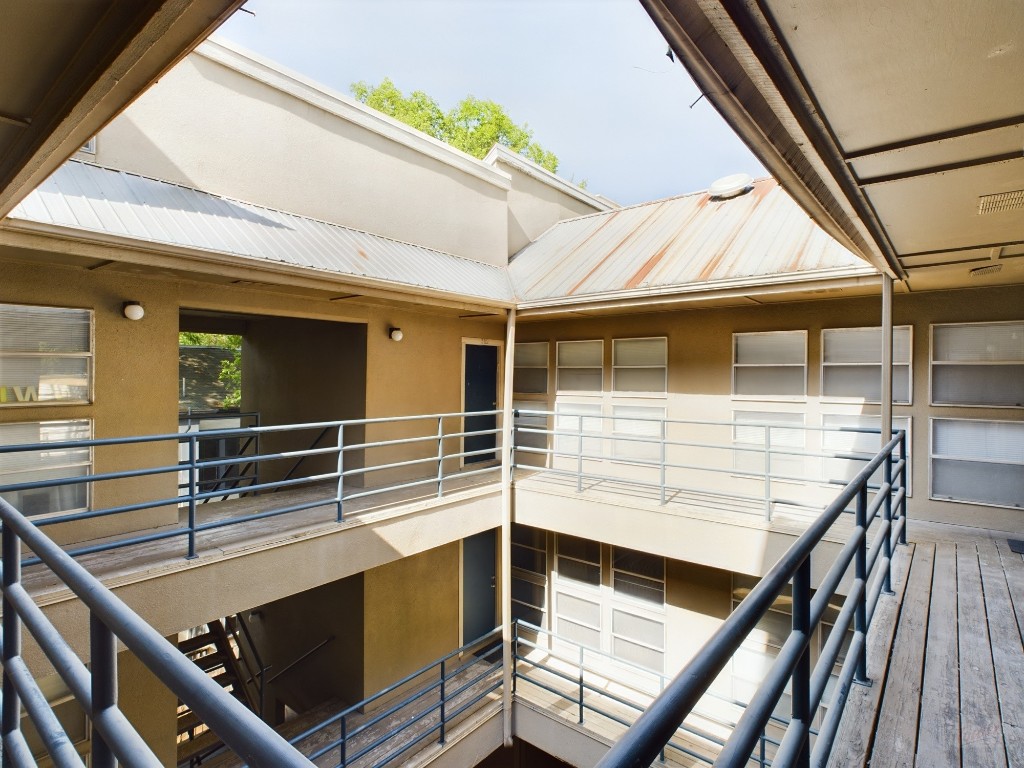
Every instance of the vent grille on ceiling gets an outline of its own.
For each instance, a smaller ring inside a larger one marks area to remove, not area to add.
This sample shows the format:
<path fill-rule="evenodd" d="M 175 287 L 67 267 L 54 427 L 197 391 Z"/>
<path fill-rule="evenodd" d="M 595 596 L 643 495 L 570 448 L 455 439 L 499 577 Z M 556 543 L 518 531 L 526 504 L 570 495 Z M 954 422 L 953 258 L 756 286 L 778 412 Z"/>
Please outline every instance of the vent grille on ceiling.
<path fill-rule="evenodd" d="M 1020 209 L 1024 207 L 1024 189 L 1013 191 L 981 196 L 979 198 L 979 206 L 978 211 L 979 215 Z"/>

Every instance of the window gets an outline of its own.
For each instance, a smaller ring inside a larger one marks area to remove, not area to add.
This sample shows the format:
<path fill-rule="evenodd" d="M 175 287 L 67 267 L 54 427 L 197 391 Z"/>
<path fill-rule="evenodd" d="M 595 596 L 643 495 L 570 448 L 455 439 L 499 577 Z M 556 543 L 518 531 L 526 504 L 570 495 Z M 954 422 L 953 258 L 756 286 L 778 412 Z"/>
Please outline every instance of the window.
<path fill-rule="evenodd" d="M 822 367 L 821 394 L 827 398 L 851 398 L 878 404 L 881 398 L 882 352 L 882 329 L 878 327 L 858 328 L 828 329 L 822 331 Z M 893 328 L 893 403 L 907 404 L 911 403 L 911 364 L 912 330 L 909 325 Z"/>
<path fill-rule="evenodd" d="M 932 327 L 931 376 L 931 401 L 933 405 L 988 406 L 993 407 L 1024 407 L 1024 322 L 937 325 Z"/>
<path fill-rule="evenodd" d="M 931 425 L 931 498 L 1016 508 L 1024 507 L 1024 422 L 992 421 L 957 419 L 933 419 Z"/>
<path fill-rule="evenodd" d="M 513 619 L 519 619 L 538 627 L 545 628 L 547 580 L 546 547 L 546 535 L 543 530 L 513 523 L 511 531 L 511 594 Z"/>
<path fill-rule="evenodd" d="M 733 420 L 740 423 L 733 427 L 733 440 L 735 445 L 763 449 L 766 444 L 766 433 L 770 442 L 771 451 L 770 468 L 772 474 L 799 477 L 806 477 L 806 457 L 789 455 L 779 452 L 789 450 L 803 451 L 806 443 L 806 431 L 799 428 L 804 425 L 804 415 L 799 413 L 743 410 L 733 412 Z M 734 454 L 734 468 L 741 471 L 761 473 L 765 472 L 765 459 L 763 451 L 737 450 Z M 787 426 L 797 427 L 787 430 Z"/>
<path fill-rule="evenodd" d="M 613 379 L 612 388 L 615 393 L 664 394 L 667 389 L 667 337 L 650 338 L 620 339 L 613 340 Z"/>
<path fill-rule="evenodd" d="M 825 429 L 822 434 L 822 449 L 827 453 L 862 454 L 865 460 L 845 458 L 823 458 L 823 480 L 849 482 L 879 450 L 881 439 L 881 415 L 858 415 L 822 414 L 822 425 Z M 893 430 L 902 429 L 907 433 L 906 442 L 908 453 L 911 445 L 911 418 L 894 416 L 892 420 Z M 908 465 L 904 478 L 909 496 L 912 473 L 907 455 Z M 872 478 L 872 482 L 880 484 L 883 473 L 881 467 Z M 843 431 L 846 428 L 862 428 L 880 430 L 875 432 Z"/>
<path fill-rule="evenodd" d="M 0 406 L 61 403 L 88 403 L 91 398 L 92 361 L 92 311 L 86 310 L 0 304 Z"/>
<path fill-rule="evenodd" d="M 661 441 L 665 412 L 664 407 L 627 405 L 613 405 L 613 418 L 612 422 L 613 436 L 612 452 L 614 457 L 626 459 L 638 459 L 648 461 L 661 461 Z"/>
<path fill-rule="evenodd" d="M 602 448 L 603 419 L 601 415 L 603 407 L 599 404 L 573 403 L 557 403 L 555 410 L 555 451 L 560 454 L 568 454 L 575 455 L 582 449 L 583 454 L 589 456 L 600 456 Z M 581 432 L 584 435 L 582 445 L 578 436 Z"/>
<path fill-rule="evenodd" d="M 658 606 L 663 606 L 665 602 L 665 559 L 662 557 L 621 547 L 612 547 L 612 586 L 616 596 L 637 600 Z"/>
<path fill-rule="evenodd" d="M 548 390 L 548 342 L 515 343 L 514 354 L 513 387 L 514 392 L 525 394 L 546 394 Z"/>
<path fill-rule="evenodd" d="M 593 341 L 573 341 L 557 342 L 557 391 L 562 392 L 597 393 L 603 392 L 603 340 Z"/>
<path fill-rule="evenodd" d="M 92 467 L 92 453 L 89 447 L 67 449 L 56 446 L 54 450 L 43 450 L 31 452 L 0 454 L 0 486 L 89 475 Z M 6 492 L 1 495 L 10 504 L 27 516 L 82 510 L 88 507 L 88 483 L 47 488 Z M 74 420 L 0 424 L 0 445 L 31 444 L 90 439 L 92 430 L 90 420 Z"/>
<path fill-rule="evenodd" d="M 785 332 L 747 333 L 733 333 L 733 396 L 755 398 L 802 398 L 806 396 L 806 341 L 807 335 L 805 331 L 789 331 Z"/>
<path fill-rule="evenodd" d="M 97 141 L 96 136 L 93 136 L 81 147 L 79 151 L 83 153 L 95 155 L 96 153 L 96 145 Z"/>
<path fill-rule="evenodd" d="M 602 606 L 599 588 L 601 584 L 601 570 L 600 543 L 562 534 L 557 534 L 556 539 L 556 575 L 557 585 L 554 608 L 557 621 L 556 633 L 571 641 L 595 649 L 601 649 L 602 627 Z"/>

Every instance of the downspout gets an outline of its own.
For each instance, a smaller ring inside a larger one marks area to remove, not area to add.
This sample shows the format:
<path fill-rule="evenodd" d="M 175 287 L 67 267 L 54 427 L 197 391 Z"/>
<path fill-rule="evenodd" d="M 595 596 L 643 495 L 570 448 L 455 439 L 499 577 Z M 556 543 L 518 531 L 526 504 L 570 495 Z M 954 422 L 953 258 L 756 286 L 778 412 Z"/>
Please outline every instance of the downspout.
<path fill-rule="evenodd" d="M 885 446 L 892 438 L 893 335 L 892 305 L 893 301 L 893 278 L 883 272 L 881 277 L 882 283 L 882 356 L 881 389 L 881 447 Z"/>
<path fill-rule="evenodd" d="M 513 671 L 511 617 L 511 558 L 512 478 L 511 453 L 513 430 L 513 379 L 516 312 L 514 307 L 507 310 L 502 410 L 502 436 L 501 499 L 502 503 L 501 542 L 501 612 L 503 648 L 503 683 L 502 687 L 503 737 L 504 747 L 511 747 L 513 738 L 512 723 L 512 691 Z"/>

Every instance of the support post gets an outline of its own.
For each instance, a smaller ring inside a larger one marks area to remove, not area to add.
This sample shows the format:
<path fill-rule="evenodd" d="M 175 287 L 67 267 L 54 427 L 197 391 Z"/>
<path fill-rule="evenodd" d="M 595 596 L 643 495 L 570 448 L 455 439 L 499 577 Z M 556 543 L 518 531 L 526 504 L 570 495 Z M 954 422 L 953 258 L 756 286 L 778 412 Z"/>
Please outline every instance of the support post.
<path fill-rule="evenodd" d="M 198 489 L 197 482 L 198 438 L 192 433 L 189 437 L 189 447 L 188 452 L 189 458 L 188 481 L 189 492 L 188 505 L 188 550 L 186 559 L 193 559 L 197 557 L 196 548 L 196 497 Z"/>
<path fill-rule="evenodd" d="M 117 667 L 116 640 L 113 634 L 95 614 L 90 614 L 90 654 L 92 709 L 90 716 L 94 723 L 97 715 L 107 709 L 117 705 Z M 93 729 L 91 763 L 92 768 L 116 768 L 117 759 L 103 737 L 95 728 Z"/>
<path fill-rule="evenodd" d="M 347 727 L 346 716 L 342 716 L 340 723 L 340 743 L 339 747 L 340 751 L 340 768 L 347 768 Z"/>
<path fill-rule="evenodd" d="M 578 676 L 578 703 L 579 711 L 578 720 L 579 724 L 584 724 L 584 647 L 580 644 L 579 649 Z"/>
<path fill-rule="evenodd" d="M 513 745 L 512 700 L 515 686 L 514 657 L 518 643 L 518 627 L 513 637 L 511 582 L 511 529 L 513 509 L 512 484 L 513 475 L 512 432 L 514 423 L 513 410 L 513 386 L 514 354 L 516 331 L 516 311 L 513 307 L 507 312 L 502 386 L 501 479 L 501 501 L 502 507 L 500 549 L 500 613 L 502 632 L 502 701 L 503 743 L 506 748 Z"/>
<path fill-rule="evenodd" d="M 771 426 L 765 424 L 764 429 L 764 502 L 765 506 L 764 513 L 764 517 L 767 522 L 770 522 L 772 517 L 772 498 L 771 475 Z"/>
<path fill-rule="evenodd" d="M 892 438 L 892 434 L 893 334 L 892 306 L 893 300 L 893 278 L 884 273 L 881 278 L 882 282 L 882 324 L 881 397 L 881 447 L 885 446 Z"/>
<path fill-rule="evenodd" d="M 909 466 L 906 441 L 906 435 L 905 431 L 899 443 L 900 453 L 900 457 L 903 462 L 903 467 L 900 474 L 900 488 L 904 490 L 907 486 L 907 473 Z M 902 546 L 907 544 L 906 506 L 906 495 L 905 492 L 900 503 L 900 511 L 899 518 L 903 518 L 903 523 L 899 538 L 899 542 Z"/>
<path fill-rule="evenodd" d="M 894 593 L 891 587 L 892 549 L 891 529 L 892 521 L 892 498 L 893 494 L 892 481 L 892 471 L 893 453 L 891 452 L 886 457 L 883 463 L 883 487 L 888 489 L 882 505 L 883 521 L 883 526 L 886 532 L 882 542 L 882 556 L 884 563 L 882 594 L 893 595 Z"/>
<path fill-rule="evenodd" d="M 344 481 L 344 425 L 339 425 L 338 429 L 337 444 L 338 453 L 337 456 L 337 469 L 338 475 L 336 505 L 337 511 L 336 519 L 339 523 L 343 521 Z"/>
<path fill-rule="evenodd" d="M 809 754 L 808 743 L 812 716 L 809 699 L 811 670 L 810 661 L 810 648 L 809 643 L 803 649 L 793 673 L 792 682 L 792 721 L 800 724 L 802 745 L 794 764 L 798 768 L 809 768 Z M 811 634 L 810 616 L 811 612 L 811 557 L 809 553 L 797 570 L 792 584 L 793 600 L 792 631 L 809 638 Z"/>
<path fill-rule="evenodd" d="M 21 715 L 21 706 L 20 699 L 8 674 L 9 661 L 21 655 L 21 620 L 7 596 L 10 588 L 20 582 L 21 564 L 20 540 L 10 526 L 5 525 L 2 530 L 3 588 L 3 614 L 2 618 L 3 658 L 2 702 L 0 714 L 3 742 L 8 743 L 8 735 L 20 731 Z M 9 749 L 3 749 L 2 768 L 14 768 L 13 758 Z"/>

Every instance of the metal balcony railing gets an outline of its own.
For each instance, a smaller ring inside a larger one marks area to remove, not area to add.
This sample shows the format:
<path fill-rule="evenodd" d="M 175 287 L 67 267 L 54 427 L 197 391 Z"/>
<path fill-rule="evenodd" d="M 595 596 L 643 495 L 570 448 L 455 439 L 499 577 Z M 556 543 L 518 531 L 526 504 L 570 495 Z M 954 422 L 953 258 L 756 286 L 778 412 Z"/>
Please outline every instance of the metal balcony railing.
<path fill-rule="evenodd" d="M 313 765 L 248 709 L 218 685 L 10 505 L 0 499 L 0 520 L 2 524 L 3 590 L 2 647 L 3 676 L 1 724 L 4 766 L 30 766 L 37 765 L 22 730 L 22 707 L 27 712 L 54 764 L 62 768 L 85 765 L 22 657 L 23 628 L 28 631 L 92 722 L 91 767 L 112 768 L 119 762 L 123 766 L 153 768 L 162 765 L 117 706 L 117 644 L 119 640 L 183 702 L 196 712 L 227 746 L 250 765 L 270 768 Z M 90 664 L 87 668 L 42 612 L 20 582 L 22 546 L 35 554 L 88 607 L 90 627 Z"/>
<path fill-rule="evenodd" d="M 519 409 L 514 411 L 512 462 L 516 470 L 537 470 L 575 480 L 577 492 L 583 492 L 585 484 L 615 483 L 651 489 L 662 506 L 674 496 L 690 494 L 731 498 L 761 509 L 764 519 L 771 521 L 775 508 L 782 505 L 819 514 L 831 500 L 836 488 L 847 485 L 876 455 L 880 429 L 868 427 L 845 426 L 823 427 L 748 420 L 730 421 L 690 420 Z M 877 470 L 869 479 L 869 488 L 876 491 L 883 481 Z"/>
<path fill-rule="evenodd" d="M 792 709 L 790 722 L 771 763 L 776 768 L 826 764 L 852 682 L 866 683 L 866 633 L 881 594 L 890 592 L 891 562 L 895 542 L 906 543 L 906 458 L 905 433 L 901 431 L 864 467 L 778 561 L 694 657 L 600 762 L 598 768 L 647 767 L 654 761 L 736 651 L 788 585 L 792 583 L 792 628 L 774 663 L 714 762 L 717 767 L 737 768 L 748 763 L 788 683 L 791 687 Z M 855 528 L 813 595 L 811 588 L 811 558 L 824 535 L 851 503 L 855 504 Z M 814 669 L 810 667 L 810 643 L 812 634 L 852 564 L 853 581 Z M 827 713 L 812 746 L 810 726 L 840 655 L 843 637 L 852 623 L 854 630 Z M 881 485 L 869 500 L 869 479 L 881 468 L 883 477 Z M 878 515 L 881 519 L 869 548 L 868 528 Z"/>
<path fill-rule="evenodd" d="M 500 476 L 501 436 L 501 411 L 493 410 L 236 428 L 176 434 L 50 442 L 0 446 L 0 454 L 62 451 L 84 448 L 99 450 L 117 446 L 123 462 L 140 461 L 125 449 L 138 448 L 137 455 L 148 455 L 160 444 L 175 446 L 182 458 L 180 462 L 26 482 L 0 486 L 0 493 L 89 484 L 96 499 L 98 485 L 171 476 L 178 487 L 177 495 L 158 498 L 141 491 L 125 491 L 140 500 L 116 505 L 32 518 L 34 526 L 43 527 L 69 522 L 129 515 L 146 510 L 181 507 L 186 513 L 181 525 L 68 550 L 73 557 L 172 538 L 186 539 L 185 558 L 197 557 L 197 536 L 208 531 L 276 517 L 319 507 L 334 506 L 338 523 L 343 521 L 347 502 L 410 489 L 431 489 L 438 498 L 443 497 L 453 478 L 464 479 L 490 474 L 497 480 Z M 296 503 L 263 501 L 258 512 L 200 521 L 197 509 L 206 502 L 241 493 L 254 495 L 318 484 L 330 487 L 330 491 Z M 223 458 L 201 458 L 200 445 L 214 440 L 229 440 L 260 447 Z M 320 462 L 307 474 L 296 477 L 297 462 Z M 471 430 L 465 425 L 491 418 L 496 427 Z M 217 473 L 220 479 L 211 485 L 204 479 L 207 473 Z M 481 440 L 485 446 L 466 449 L 466 441 Z M 245 478 L 244 484 L 231 485 L 237 478 Z M 267 480 L 276 473 L 281 479 Z M 39 562 L 30 558 L 25 565 Z"/>

